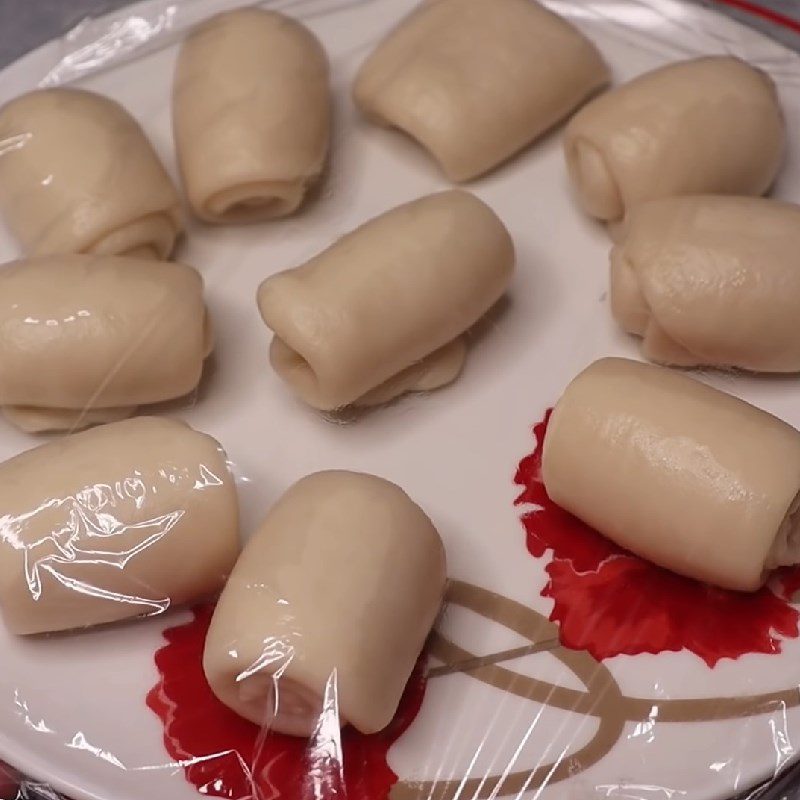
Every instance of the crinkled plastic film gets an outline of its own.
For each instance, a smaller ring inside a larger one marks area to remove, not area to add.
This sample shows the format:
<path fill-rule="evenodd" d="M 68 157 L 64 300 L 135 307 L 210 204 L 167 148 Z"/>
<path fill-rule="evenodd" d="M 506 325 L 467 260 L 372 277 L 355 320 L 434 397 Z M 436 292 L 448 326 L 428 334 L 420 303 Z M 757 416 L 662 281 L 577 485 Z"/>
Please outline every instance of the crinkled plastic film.
<path fill-rule="evenodd" d="M 138 411 L 178 415 L 202 401 L 204 386 L 198 374 L 186 377 L 168 398 L 142 394 L 126 402 L 108 388 L 130 365 L 127 360 L 112 369 L 98 396 L 77 402 L 58 426 L 67 433 L 99 421 L 133 426 L 119 435 L 135 444 L 129 462 L 119 463 L 120 445 L 98 428 L 82 435 L 95 440 L 67 480 L 51 467 L 65 456 L 52 449 L 40 463 L 23 464 L 0 489 L 0 498 L 20 509 L 2 520 L 18 539 L 24 585 L 2 590 L 21 598 L 12 615 L 19 633 L 64 632 L 82 618 L 104 625 L 136 616 L 158 616 L 192 600 L 192 609 L 166 631 L 154 655 L 157 671 L 143 679 L 153 724 L 142 736 L 163 738 L 164 760 L 154 763 L 95 739 L 78 719 L 62 746 L 84 751 L 119 773 L 171 775 L 177 800 L 197 795 L 244 800 L 482 800 L 563 796 L 570 799 L 689 800 L 724 797 L 705 785 L 696 795 L 682 783 L 628 781 L 618 765 L 603 777 L 603 764 L 622 740 L 638 739 L 656 747 L 677 747 L 676 726 L 731 720 L 729 757 L 705 764 L 708 774 L 738 774 L 737 725 L 766 712 L 775 715 L 770 742 L 774 750 L 773 776 L 753 790 L 733 779 L 742 800 L 796 797 L 797 730 L 786 721 L 786 711 L 800 703 L 797 684 L 730 699 L 724 691 L 687 698 L 664 697 L 659 685 L 624 687 L 604 658 L 654 657 L 644 644 L 637 657 L 620 645 L 606 653 L 563 646 L 563 627 L 510 591 L 507 595 L 451 574 L 442 616 L 412 674 L 393 720 L 380 733 L 362 734 L 342 723 L 336 670 L 325 681 L 321 712 L 310 736 L 276 735 L 268 719 L 259 727 L 223 707 L 208 688 L 201 661 L 214 604 L 193 604 L 199 597 L 213 598 L 234 565 L 232 487 L 244 494 L 258 492 L 236 454 L 181 426 L 138 431 L 139 422 L 117 422 Z M 360 9 L 369 14 L 375 0 L 290 0 L 245 4 L 227 0 L 149 0 L 105 17 L 86 20 L 58 41 L 50 67 L 35 79 L 40 87 L 81 87 L 84 81 L 174 46 L 203 18 L 242 5 L 257 5 L 310 21 Z M 800 61 L 772 43 L 679 0 L 552 0 L 546 5 L 584 29 L 669 60 L 719 52 L 739 54 L 769 72 L 779 87 L 800 87 Z M 148 374 L 180 336 L 195 362 L 206 370 L 212 326 L 200 305 L 187 312 L 190 278 L 176 274 L 176 295 L 149 306 L 148 287 L 134 281 L 118 284 L 141 301 L 141 315 L 156 320 L 133 339 L 130 355 L 148 353 L 135 375 Z M 101 259 L 125 237 L 133 256 L 150 247 L 166 258 L 183 227 L 167 189 L 158 207 L 139 209 L 146 237 L 112 228 L 90 242 Z M 541 495 L 540 459 L 547 418 L 536 427 L 537 440 L 517 471 L 518 513 L 558 514 Z M 268 642 L 250 672 L 271 668 L 263 690 L 280 704 L 282 679 L 294 655 L 282 642 Z M 67 797 L 9 767 L 0 768 L 0 800 Z M 486 728 L 465 728 L 456 699 L 480 683 Z M 53 409 L 30 408 L 22 393 L 4 404 L 32 430 L 50 429 Z M 763 636 L 771 643 L 791 605 L 785 585 L 765 601 L 775 615 Z M 562 553 L 553 559 L 557 570 L 585 575 L 602 567 Z M 22 701 L 18 710 L 30 728 L 55 735 Z M 56 592 L 47 622 L 31 622 L 31 601 L 41 618 L 41 598 Z M 711 668 L 726 655 L 682 642 Z M 410 745 L 407 735 L 423 717 L 428 736 Z M 65 776 L 62 787 L 81 797 L 80 776 Z M 36 479 L 65 486 L 63 494 L 36 487 Z M 24 138 L 3 141 L 1 151 L 26 147 Z M 475 634 L 476 620 L 492 629 L 485 641 Z M 180 542 L 201 535 L 203 548 Z M 542 653 L 555 663 L 538 672 Z M 373 40 L 357 43 L 352 52 L 365 52 Z M 180 324 L 160 329 L 163 317 Z M 302 692 L 287 693 L 302 707 Z M 530 740 L 539 748 L 531 761 Z M 9 582 L 0 569 L 0 589 Z M 467 753 L 461 742 L 476 742 Z"/>

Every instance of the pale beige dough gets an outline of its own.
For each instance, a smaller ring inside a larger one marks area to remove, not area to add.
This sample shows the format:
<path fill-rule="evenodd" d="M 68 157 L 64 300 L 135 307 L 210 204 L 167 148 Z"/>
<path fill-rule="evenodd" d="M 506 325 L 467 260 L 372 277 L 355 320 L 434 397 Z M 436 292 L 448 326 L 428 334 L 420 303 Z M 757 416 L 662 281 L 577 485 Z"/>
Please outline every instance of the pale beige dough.
<path fill-rule="evenodd" d="M 571 383 L 553 411 L 545 438 L 542 471 L 545 487 L 552 500 L 629 551 L 678 573 L 728 589 L 754 591 L 763 584 L 771 568 L 800 562 L 800 516 L 796 513 L 800 491 L 800 433 L 780 420 L 747 403 L 666 368 L 611 357 L 594 363 Z"/>
<path fill-rule="evenodd" d="M 224 451 L 214 439 L 173 420 L 143 417 L 116 423 L 55 440 L 0 464 L 0 609 L 8 629 L 15 634 L 33 634 L 74 629 L 163 612 L 172 607 L 213 596 L 223 585 L 239 553 L 237 494 Z"/>
<path fill-rule="evenodd" d="M 175 187 L 139 124 L 122 106 L 105 96 L 68 87 L 33 91 L 10 102 L 0 109 L 0 213 L 28 256 L 90 252 L 102 255 L 138 254 L 157 259 L 167 259 L 183 229 L 181 206 Z"/>
<path fill-rule="evenodd" d="M 195 28 L 181 49 L 176 70 L 173 101 L 173 125 L 180 168 L 191 207 L 200 218 L 211 223 L 240 223 L 289 215 L 300 206 L 310 186 L 321 176 L 329 147 L 331 108 L 328 59 L 318 39 L 299 22 L 275 12 L 247 7 L 218 15 Z"/>
<path fill-rule="evenodd" d="M 70 430 L 119 419 L 135 412 L 136 407 L 181 397 L 196 389 L 212 342 L 200 274 L 190 267 L 176 263 L 108 256 L 69 255 L 45 257 L 16 262 L 0 268 L 0 403 L 10 421 L 29 431 Z"/>
<path fill-rule="evenodd" d="M 401 129 L 427 149 L 451 181 L 466 181 L 483 174 L 509 158 L 560 121 L 609 80 L 608 70 L 594 45 L 566 21 L 532 0 L 438 0 L 424 2 L 379 45 L 360 69 L 354 87 L 354 99 L 364 114 L 378 123 Z"/>
<path fill-rule="evenodd" d="M 211 690 L 228 708 L 268 730 L 309 737 L 324 717 L 325 725 L 350 724 L 363 733 L 376 733 L 392 720 L 406 683 L 438 613 L 445 591 L 446 573 L 444 546 L 429 517 L 397 486 L 373 475 L 331 470 L 303 478 L 283 495 L 247 544 L 218 603 L 206 641 L 204 668 Z M 331 700 L 338 697 L 338 716 L 332 717 Z"/>
<path fill-rule="evenodd" d="M 721 366 L 768 372 L 800 372 L 800 206 L 769 199 L 721 196 L 697 196 L 662 199 L 637 206 L 627 217 L 624 235 L 611 252 L 611 306 L 615 319 L 626 331 L 643 337 L 643 354 L 651 360 L 679 366 Z"/>
<path fill-rule="evenodd" d="M 770 187 L 781 164 L 786 136 L 784 119 L 774 84 L 767 74 L 740 60 L 729 56 L 713 56 L 673 63 L 645 74 L 591 101 L 570 120 L 563 140 L 568 171 L 578 200 L 588 214 L 603 220 L 617 221 L 634 205 L 643 201 L 676 195 L 713 193 L 720 194 L 760 195 Z"/>
<path fill-rule="evenodd" d="M 514 247 L 506 228 L 490 208 L 468 192 L 454 190 L 431 195 L 395 208 L 363 225 L 305 264 L 266 279 L 258 291 L 258 304 L 265 323 L 275 334 L 271 348 L 271 361 L 275 370 L 306 403 L 321 410 L 379 403 L 410 390 L 433 389 L 457 378 L 466 356 L 462 336 L 505 292 L 514 268 Z"/>

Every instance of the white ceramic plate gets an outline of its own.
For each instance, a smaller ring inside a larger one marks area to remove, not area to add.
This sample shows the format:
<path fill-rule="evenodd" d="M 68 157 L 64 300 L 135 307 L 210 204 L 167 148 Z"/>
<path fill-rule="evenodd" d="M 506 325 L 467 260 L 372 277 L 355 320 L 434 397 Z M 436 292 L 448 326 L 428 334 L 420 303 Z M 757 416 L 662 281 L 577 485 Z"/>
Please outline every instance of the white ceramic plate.
<path fill-rule="evenodd" d="M 321 197 L 293 220 L 248 228 L 208 229 L 195 225 L 178 256 L 203 271 L 218 338 L 214 370 L 194 407 L 177 413 L 224 443 L 239 472 L 245 534 L 253 528 L 273 500 L 294 480 L 319 468 L 344 467 L 378 473 L 402 485 L 435 519 L 447 545 L 452 578 L 499 593 L 547 616 L 552 602 L 541 597 L 547 559 L 536 561 L 526 552 L 513 479 L 518 460 L 533 448 L 531 428 L 575 373 L 602 354 L 637 355 L 637 346 L 613 326 L 606 303 L 607 235 L 578 212 L 571 200 L 556 133 L 472 188 L 502 216 L 518 244 L 519 266 L 507 307 L 472 350 L 465 374 L 454 386 L 430 396 L 409 398 L 344 426 L 325 421 L 294 400 L 267 366 L 268 336 L 254 305 L 255 289 L 265 276 L 303 261 L 355 226 L 385 209 L 446 186 L 428 160 L 412 144 L 360 122 L 349 100 L 348 85 L 367 50 L 414 4 L 409 0 L 283 2 L 323 39 L 332 58 L 337 105 L 332 171 Z M 615 657 L 604 662 L 623 695 L 653 701 L 653 712 L 645 721 L 627 722 L 608 753 L 589 765 L 574 756 L 597 733 L 597 717 L 519 698 L 460 671 L 431 680 L 421 714 L 389 754 L 389 762 L 404 782 L 437 780 L 452 782 L 449 796 L 470 799 L 493 792 L 462 781 L 535 768 L 561 759 L 574 766 L 572 777 L 543 789 L 531 783 L 519 797 L 582 798 L 618 797 L 711 800 L 727 796 L 771 775 L 794 757 L 800 744 L 800 708 L 788 707 L 731 721 L 665 722 L 658 719 L 658 703 L 671 699 L 742 696 L 798 687 L 800 640 L 784 642 L 784 655 L 746 655 L 710 668 L 690 652 Z M 161 723 L 145 705 L 145 695 L 158 679 L 152 660 L 164 629 L 189 617 L 183 611 L 164 618 L 75 635 L 25 641 L 0 633 L 0 757 L 79 800 L 193 799 L 198 795 L 163 749 Z M 669 0 L 600 0 L 590 3 L 555 0 L 551 6 L 570 17 L 598 43 L 619 82 L 671 59 L 721 51 L 740 55 L 769 70 L 780 86 L 793 145 L 776 194 L 800 201 L 800 59 L 753 32 L 703 9 Z M 172 169 L 174 160 L 170 133 L 169 84 L 176 48 L 173 44 L 84 79 L 81 85 L 120 99 L 139 119 Z M 707 379 L 800 426 L 800 381 L 791 378 L 776 380 L 709 375 Z M 453 606 L 442 622 L 444 635 L 472 653 L 485 654 L 524 644 L 525 640 L 478 614 Z M 1 73 L 0 101 L 32 88 L 50 72 L 69 45 L 59 42 L 43 47 Z M 581 682 L 551 652 L 519 658 L 510 668 L 568 688 L 581 689 Z M 7 458 L 36 442 L 4 425 L 0 433 L 0 457 Z M 193 16 L 237 5 L 231 0 L 193 0 Z M 15 244 L 2 234 L 0 257 L 16 257 Z M 155 3 L 134 6 L 143 24 Z M 157 3 L 162 14 L 183 7 Z"/>

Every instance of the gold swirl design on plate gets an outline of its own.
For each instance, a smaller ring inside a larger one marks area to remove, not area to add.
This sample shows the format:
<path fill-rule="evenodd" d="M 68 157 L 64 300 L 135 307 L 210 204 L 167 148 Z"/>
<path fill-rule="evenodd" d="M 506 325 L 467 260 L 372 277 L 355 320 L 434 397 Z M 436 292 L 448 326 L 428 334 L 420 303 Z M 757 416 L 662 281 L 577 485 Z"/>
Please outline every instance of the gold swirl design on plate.
<path fill-rule="evenodd" d="M 468 674 L 488 685 L 521 698 L 551 707 L 596 718 L 599 724 L 593 738 L 583 747 L 569 756 L 533 769 L 461 780 L 398 782 L 390 793 L 391 800 L 476 800 L 520 794 L 525 791 L 556 783 L 584 771 L 598 762 L 614 748 L 628 722 L 701 722 L 734 719 L 785 710 L 800 705 L 800 687 L 750 696 L 668 700 L 624 696 L 611 671 L 587 652 L 561 647 L 558 637 L 558 626 L 533 609 L 496 593 L 464 582 L 452 581 L 446 601 L 472 611 L 513 631 L 529 641 L 529 645 L 484 656 L 475 656 L 435 631 L 429 643 L 429 653 L 443 664 L 430 670 L 429 679 L 453 673 Z M 585 689 L 579 690 L 558 686 L 505 668 L 500 663 L 538 652 L 549 652 L 578 677 Z"/>

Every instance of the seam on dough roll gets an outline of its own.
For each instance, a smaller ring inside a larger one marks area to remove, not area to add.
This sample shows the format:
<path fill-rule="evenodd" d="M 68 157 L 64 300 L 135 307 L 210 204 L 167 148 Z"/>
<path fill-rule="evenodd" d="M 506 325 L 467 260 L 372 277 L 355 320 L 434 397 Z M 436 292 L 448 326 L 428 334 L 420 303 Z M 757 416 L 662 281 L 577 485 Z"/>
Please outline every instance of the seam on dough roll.
<path fill-rule="evenodd" d="M 605 220 L 617 220 L 624 215 L 624 207 L 618 184 L 608 167 L 606 160 L 602 152 L 588 140 L 579 137 L 566 145 L 566 159 L 568 171 L 573 184 L 578 189 L 577 196 L 587 214 Z"/>
<path fill-rule="evenodd" d="M 134 257 L 148 257 L 157 260 L 167 260 L 173 249 L 182 229 L 180 212 L 177 207 L 169 211 L 149 214 L 138 220 L 105 235 L 85 249 L 87 253 L 99 255 L 116 255 Z"/>
<path fill-rule="evenodd" d="M 778 567 L 791 566 L 800 563 L 800 491 L 789 508 L 771 548 L 766 560 L 765 567 L 766 573 Z"/>

